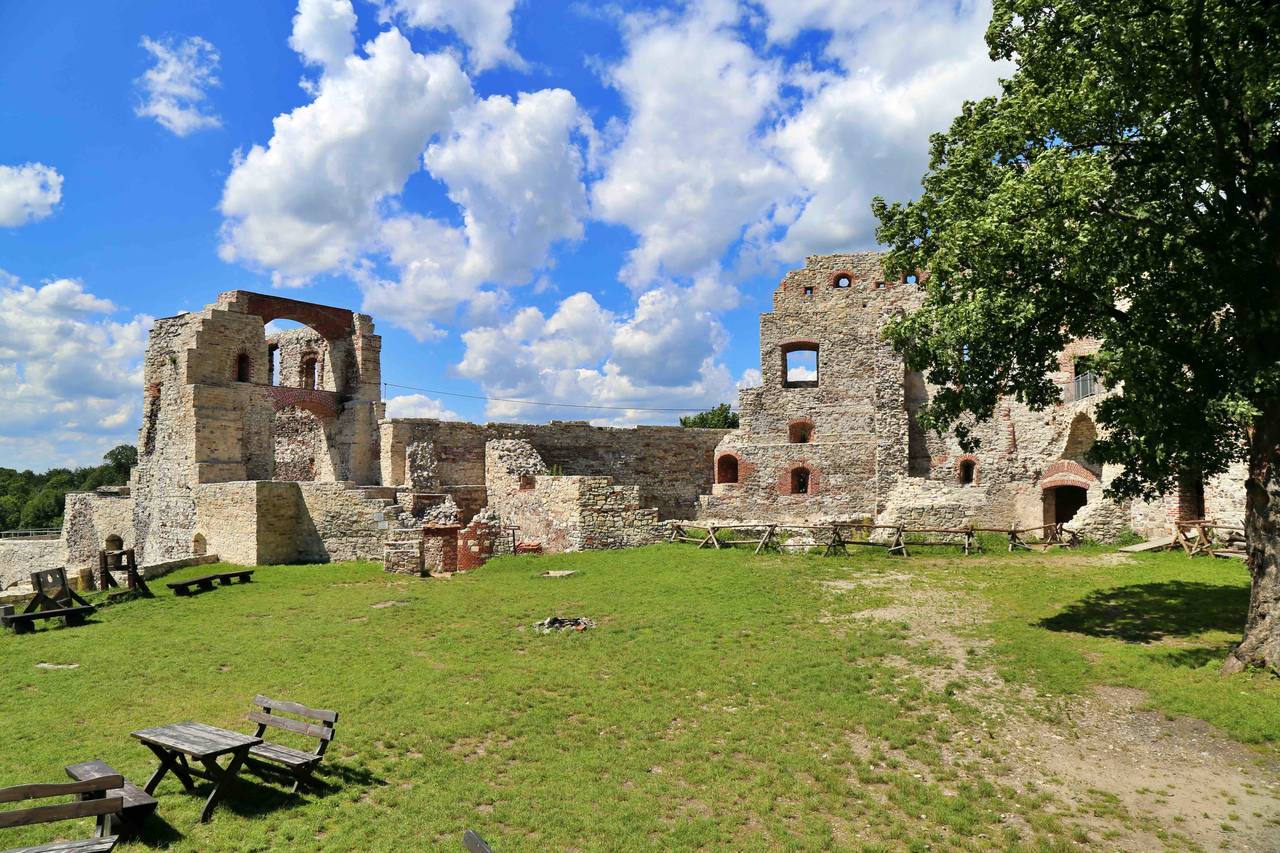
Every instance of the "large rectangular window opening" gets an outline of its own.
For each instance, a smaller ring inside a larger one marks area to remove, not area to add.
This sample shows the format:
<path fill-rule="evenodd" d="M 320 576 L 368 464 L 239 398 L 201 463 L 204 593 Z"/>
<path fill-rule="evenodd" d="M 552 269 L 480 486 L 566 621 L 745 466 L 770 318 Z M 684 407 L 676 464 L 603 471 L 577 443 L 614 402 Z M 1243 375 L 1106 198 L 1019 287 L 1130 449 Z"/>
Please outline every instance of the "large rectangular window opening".
<path fill-rule="evenodd" d="M 819 383 L 818 345 L 815 343 L 803 342 L 783 345 L 783 386 L 788 388 L 801 387 L 817 387 Z"/>

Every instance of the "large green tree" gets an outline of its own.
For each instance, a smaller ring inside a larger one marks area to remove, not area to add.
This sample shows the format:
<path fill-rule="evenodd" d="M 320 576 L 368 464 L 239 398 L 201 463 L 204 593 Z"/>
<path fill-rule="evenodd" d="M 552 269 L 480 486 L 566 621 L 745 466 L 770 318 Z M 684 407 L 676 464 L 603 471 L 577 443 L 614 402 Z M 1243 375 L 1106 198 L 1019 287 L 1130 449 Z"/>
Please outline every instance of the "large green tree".
<path fill-rule="evenodd" d="M 890 273 L 928 271 L 924 309 L 895 324 L 889 335 L 911 365 L 942 387 L 924 416 L 937 429 L 991 416 L 1004 394 L 1043 408 L 1061 395 L 1048 377 L 1064 344 L 1075 338 L 1098 338 L 1102 347 L 1090 366 L 1109 388 L 1123 389 L 1098 407 L 1106 437 L 1095 446 L 1096 460 L 1125 466 L 1112 495 L 1146 497 L 1171 489 L 1180 473 L 1210 477 L 1240 460 L 1247 464 L 1245 523 L 1252 592 L 1243 640 L 1226 661 L 1228 671 L 1256 664 L 1280 671 L 1280 206 L 1280 4 L 1270 0 L 996 0 L 987 38 L 992 56 L 1015 64 L 998 97 L 967 104 L 946 133 L 934 135 L 921 198 L 908 204 L 873 202 Z"/>

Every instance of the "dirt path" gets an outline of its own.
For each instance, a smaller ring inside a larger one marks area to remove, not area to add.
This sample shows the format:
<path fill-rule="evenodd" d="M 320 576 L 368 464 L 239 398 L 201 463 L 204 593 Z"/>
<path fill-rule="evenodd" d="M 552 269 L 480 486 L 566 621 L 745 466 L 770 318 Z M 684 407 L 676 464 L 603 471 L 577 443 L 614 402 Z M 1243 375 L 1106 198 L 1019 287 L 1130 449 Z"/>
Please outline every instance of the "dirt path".
<path fill-rule="evenodd" d="M 1099 688 L 1086 697 L 1046 697 L 1024 686 L 1006 684 L 975 649 L 985 645 L 968 634 L 971 627 L 985 620 L 982 602 L 943 591 L 920 576 L 898 573 L 865 575 L 850 570 L 848 577 L 822 583 L 834 595 L 862 589 L 894 598 L 891 605 L 858 612 L 856 618 L 906 622 L 912 635 L 949 659 L 950 665 L 922 668 L 891 660 L 936 689 L 959 680 L 968 685 L 963 693 L 987 718 L 986 732 L 966 745 L 957 741 L 948 751 L 948 764 L 985 768 L 981 774 L 1024 790 L 1050 792 L 1054 798 L 1052 810 L 1085 833 L 1078 840 L 1098 850 L 1220 849 L 1280 853 L 1280 762 L 1233 741 L 1205 722 L 1142 710 L 1147 698 L 1143 691 L 1111 687 Z M 1025 815 L 1005 815 L 1006 822 L 1030 835 Z"/>

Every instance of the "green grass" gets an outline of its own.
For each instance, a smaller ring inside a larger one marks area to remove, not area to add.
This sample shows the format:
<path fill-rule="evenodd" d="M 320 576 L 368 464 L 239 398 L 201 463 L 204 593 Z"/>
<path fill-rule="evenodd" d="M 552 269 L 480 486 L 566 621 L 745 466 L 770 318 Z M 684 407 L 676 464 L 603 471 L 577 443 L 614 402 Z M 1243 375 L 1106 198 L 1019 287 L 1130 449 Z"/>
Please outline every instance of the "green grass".
<path fill-rule="evenodd" d="M 89 626 L 0 638 L 0 785 L 60 779 L 64 764 L 101 757 L 141 784 L 154 768 L 154 758 L 128 734 L 132 729 L 189 719 L 245 730 L 249 698 L 259 692 L 341 710 L 336 739 L 321 769 L 322 791 L 295 799 L 247 774 L 206 826 L 196 821 L 202 800 L 166 777 L 144 844 L 184 851 L 457 849 L 462 830 L 473 827 L 498 850 L 653 849 L 1069 850 L 1085 831 L 1080 816 L 1043 793 L 1006 785 L 996 751 L 948 761 L 968 734 L 989 725 L 988 707 L 968 696 L 964 679 L 932 685 L 924 673 L 948 658 L 899 621 L 856 618 L 859 611 L 886 607 L 897 597 L 893 577 L 910 574 L 912 586 L 985 604 L 990 617 L 971 626 L 974 660 L 990 660 L 1012 684 L 1064 695 L 1104 682 L 1144 688 L 1162 711 L 1201 717 L 1270 753 L 1280 744 L 1280 686 L 1265 676 L 1219 680 L 1214 665 L 1239 631 L 1248 585 L 1239 564 L 1169 555 L 1106 566 L 1099 548 L 1068 554 L 965 557 L 940 550 L 903 560 L 879 554 L 836 559 L 764 556 L 672 545 L 630 551 L 495 560 L 477 572 L 447 580 L 406 579 L 367 564 L 262 568 L 253 583 L 180 599 L 168 594 L 104 608 Z M 592 616 L 599 625 L 583 634 L 540 636 L 529 626 L 551 614 Z M 75 833 L 75 825 L 0 832 L 0 847 Z M 883 581 L 834 593 L 822 581 L 852 578 Z M 576 569 L 571 578 L 540 579 L 538 571 Z M 39 662 L 80 664 L 76 669 L 38 670 Z M 1117 827 L 1134 819 L 1105 804 Z M 1000 815 L 1020 815 L 1020 830 Z"/>

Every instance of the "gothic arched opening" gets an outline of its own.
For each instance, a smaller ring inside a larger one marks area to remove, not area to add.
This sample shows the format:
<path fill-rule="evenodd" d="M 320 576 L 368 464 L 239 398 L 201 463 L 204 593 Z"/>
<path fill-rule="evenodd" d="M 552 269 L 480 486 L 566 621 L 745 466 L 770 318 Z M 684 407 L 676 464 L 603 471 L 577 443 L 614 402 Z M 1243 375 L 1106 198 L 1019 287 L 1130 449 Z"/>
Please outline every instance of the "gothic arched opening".
<path fill-rule="evenodd" d="M 1062 485 L 1044 489 L 1042 498 L 1044 511 L 1043 518 L 1045 524 L 1057 524 L 1070 522 L 1075 516 L 1087 503 L 1088 490 L 1082 486 Z"/>

